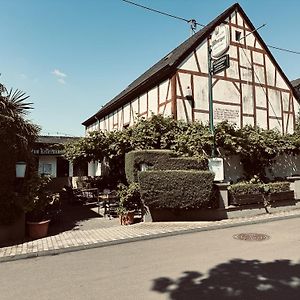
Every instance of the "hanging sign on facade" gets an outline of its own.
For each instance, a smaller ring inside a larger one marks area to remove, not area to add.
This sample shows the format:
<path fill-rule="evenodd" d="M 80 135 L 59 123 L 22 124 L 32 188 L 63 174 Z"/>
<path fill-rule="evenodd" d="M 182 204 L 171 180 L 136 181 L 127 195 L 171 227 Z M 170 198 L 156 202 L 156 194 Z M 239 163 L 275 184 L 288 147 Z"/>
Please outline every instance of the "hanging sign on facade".
<path fill-rule="evenodd" d="M 211 55 L 213 59 L 216 59 L 223 55 L 228 49 L 229 48 L 230 38 L 229 31 L 229 27 L 226 23 L 216 27 L 212 34 L 211 43 Z"/>
<path fill-rule="evenodd" d="M 229 55 L 227 54 L 212 62 L 212 66 L 211 71 L 212 75 L 214 75 L 220 72 L 221 72 L 229 67 Z"/>

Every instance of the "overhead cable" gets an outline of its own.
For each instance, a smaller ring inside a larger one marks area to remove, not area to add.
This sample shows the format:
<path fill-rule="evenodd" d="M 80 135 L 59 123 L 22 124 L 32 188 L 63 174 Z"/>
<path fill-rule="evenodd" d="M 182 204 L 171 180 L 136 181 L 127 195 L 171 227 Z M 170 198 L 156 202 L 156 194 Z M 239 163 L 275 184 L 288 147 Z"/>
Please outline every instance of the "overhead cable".
<path fill-rule="evenodd" d="M 170 17 L 189 23 L 195 20 L 192 19 L 187 19 L 177 16 L 167 13 L 151 8 L 144 6 L 128 0 L 120 0 L 122 1 L 136 6 L 154 12 Z M 196 25 L 198 25 L 203 27 L 207 26 L 205 25 L 201 24 L 197 22 L 196 21 Z"/>
<path fill-rule="evenodd" d="M 154 12 L 170 17 L 189 23 L 191 26 L 192 31 L 196 32 L 195 31 L 195 27 L 193 27 L 194 24 L 198 25 L 202 27 L 205 27 L 206 25 L 196 22 L 194 19 L 187 19 L 174 15 L 158 10 L 151 8 L 145 6 L 128 0 L 120 0 L 122 1 L 129 4 L 148 10 Z M 266 45 L 270 48 L 277 50 L 300 55 L 300 52 L 283 48 L 270 45 Z M 256 29 L 255 31 L 265 26 L 267 24 L 263 24 L 263 25 Z M 244 38 L 248 35 L 252 33 L 253 32 L 249 32 Z"/>

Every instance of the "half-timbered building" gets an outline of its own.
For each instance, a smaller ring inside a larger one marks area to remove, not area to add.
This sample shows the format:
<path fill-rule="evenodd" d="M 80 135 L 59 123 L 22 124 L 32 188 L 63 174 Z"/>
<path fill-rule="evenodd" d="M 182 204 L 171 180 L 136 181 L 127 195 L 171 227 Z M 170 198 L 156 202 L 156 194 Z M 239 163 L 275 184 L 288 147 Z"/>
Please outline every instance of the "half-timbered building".
<path fill-rule="evenodd" d="M 212 79 L 213 95 L 213 114 L 215 123 L 225 120 L 235 123 L 240 127 L 250 124 L 266 129 L 276 128 L 283 133 L 289 133 L 293 132 L 295 121 L 299 106 L 298 97 L 292 85 L 276 61 L 263 40 L 239 4 L 234 4 L 215 19 L 168 54 L 133 82 L 124 90 L 83 123 L 87 132 L 98 130 L 120 130 L 133 124 L 136 116 L 142 116 L 149 117 L 153 114 L 160 114 L 189 122 L 198 120 L 204 122 L 209 122 L 208 50 L 211 44 L 211 35 L 218 26 L 225 24 L 229 30 L 229 47 L 227 53 L 229 57 L 229 68 L 214 75 Z"/>

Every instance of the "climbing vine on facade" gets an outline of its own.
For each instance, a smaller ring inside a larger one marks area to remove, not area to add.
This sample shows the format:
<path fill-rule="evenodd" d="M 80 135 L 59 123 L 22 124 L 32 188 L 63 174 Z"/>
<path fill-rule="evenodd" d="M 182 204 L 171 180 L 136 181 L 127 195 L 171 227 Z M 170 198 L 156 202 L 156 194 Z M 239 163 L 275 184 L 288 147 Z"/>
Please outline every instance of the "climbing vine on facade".
<path fill-rule="evenodd" d="M 72 161 L 82 161 L 101 160 L 105 157 L 110 163 L 112 170 L 118 169 L 121 173 L 124 173 L 124 157 L 126 153 L 132 150 L 159 149 L 170 149 L 182 156 L 201 157 L 210 158 L 213 142 L 213 138 L 207 125 L 198 122 L 188 123 L 177 121 L 170 117 L 165 118 L 160 115 L 153 115 L 150 119 L 141 118 L 137 119 L 134 125 L 121 131 L 103 132 L 92 132 L 86 137 L 67 145 L 65 157 Z M 283 135 L 276 130 L 266 130 L 248 125 L 240 129 L 235 125 L 228 122 L 223 122 L 216 125 L 215 132 L 215 141 L 218 152 L 218 156 L 239 155 L 245 171 L 245 178 L 248 179 L 256 175 L 263 179 L 265 178 L 265 170 L 279 154 L 286 153 L 294 155 L 300 153 L 300 130 L 295 129 L 295 134 Z"/>

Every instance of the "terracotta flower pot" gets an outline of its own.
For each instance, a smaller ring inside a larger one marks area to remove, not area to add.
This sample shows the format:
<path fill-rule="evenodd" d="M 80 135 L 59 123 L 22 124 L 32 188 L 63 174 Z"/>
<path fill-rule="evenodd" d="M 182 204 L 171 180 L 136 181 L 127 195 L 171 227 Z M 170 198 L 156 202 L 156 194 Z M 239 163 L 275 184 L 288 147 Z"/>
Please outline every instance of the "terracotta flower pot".
<path fill-rule="evenodd" d="M 123 214 L 119 216 L 121 225 L 130 225 L 134 223 L 134 211 L 130 211 L 125 214 Z"/>
<path fill-rule="evenodd" d="M 51 220 L 44 220 L 46 221 L 36 222 L 27 221 L 29 237 L 33 239 L 37 239 L 45 237 L 48 233 L 48 229 L 50 221 Z"/>

